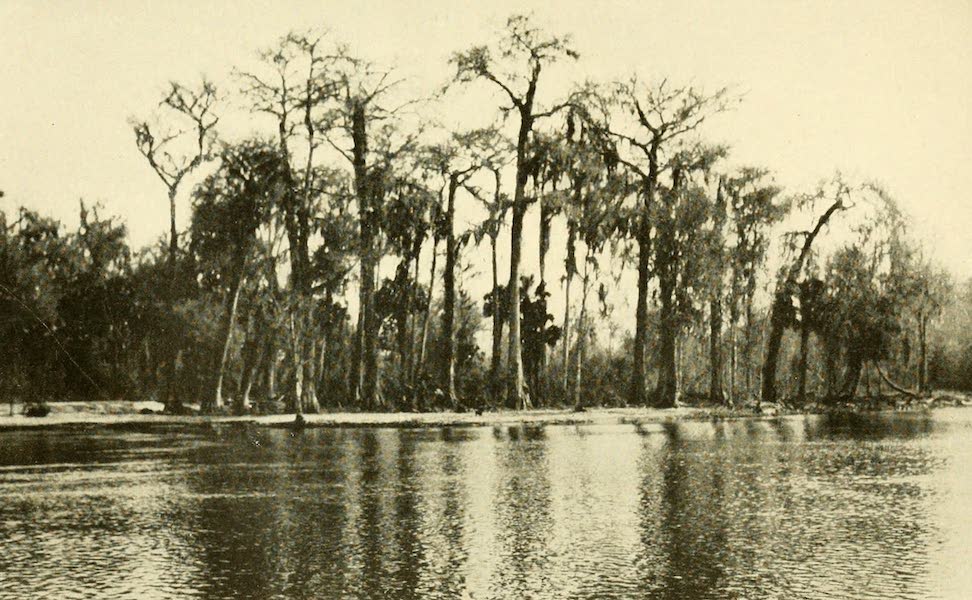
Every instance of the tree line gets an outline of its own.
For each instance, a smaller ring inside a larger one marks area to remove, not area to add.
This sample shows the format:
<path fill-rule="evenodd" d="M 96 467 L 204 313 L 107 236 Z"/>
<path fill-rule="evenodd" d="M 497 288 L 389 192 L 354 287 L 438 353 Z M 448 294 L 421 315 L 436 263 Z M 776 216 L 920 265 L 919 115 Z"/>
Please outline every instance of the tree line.
<path fill-rule="evenodd" d="M 315 412 L 325 407 L 373 410 L 606 405 L 669 406 L 691 399 L 722 404 L 834 401 L 891 391 L 916 397 L 934 386 L 972 388 L 972 281 L 957 289 L 944 272 L 924 259 L 893 199 L 880 185 L 833 176 L 808 193 L 786 193 L 765 168 L 732 166 L 729 148 L 706 141 L 703 126 L 738 101 L 728 89 L 709 91 L 660 79 L 578 84 L 554 101 L 547 92 L 549 71 L 579 58 L 570 36 L 551 35 L 523 16 L 512 16 L 493 43 L 459 50 L 450 58 L 450 84 L 424 98 L 406 98 L 399 73 L 362 59 L 324 33 L 290 34 L 259 54 L 258 64 L 234 71 L 229 92 L 208 81 L 193 85 L 171 83 L 151 118 L 131 118 L 135 146 L 161 183 L 170 207 L 166 238 L 137 252 L 128 247 L 124 224 L 81 202 L 77 230 L 25 208 L 0 213 L 0 310 L 4 349 L 1 387 L 9 399 L 156 397 L 174 414 L 197 400 L 203 412 Z M 471 93 L 492 93 L 496 118 L 485 127 L 449 128 L 416 115 Z M 618 282 L 629 273 L 638 283 L 630 335 L 618 330 Z M 465 284 L 471 257 L 488 255 L 490 287 L 484 298 L 473 297 Z M 219 130 L 229 106 L 245 109 L 252 131 L 233 139 Z M 538 218 L 536 266 L 524 262 L 524 233 L 530 216 Z M 190 226 L 179 230 L 176 205 L 181 193 L 190 196 Z M 482 219 L 466 227 L 456 218 L 473 206 Z M 562 259 L 563 278 L 550 277 L 553 256 Z M 552 296 L 561 295 L 563 315 L 550 314 Z"/>

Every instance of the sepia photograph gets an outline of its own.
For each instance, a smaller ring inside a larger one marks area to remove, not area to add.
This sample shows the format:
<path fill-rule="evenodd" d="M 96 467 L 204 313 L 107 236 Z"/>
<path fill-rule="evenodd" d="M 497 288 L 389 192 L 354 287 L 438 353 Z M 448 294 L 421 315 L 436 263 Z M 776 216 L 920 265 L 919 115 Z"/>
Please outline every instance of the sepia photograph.
<path fill-rule="evenodd" d="M 0 0 L 0 599 L 771 600 L 972 599 L 972 0 L 495 0 L 488 2 L 335 0 Z"/>

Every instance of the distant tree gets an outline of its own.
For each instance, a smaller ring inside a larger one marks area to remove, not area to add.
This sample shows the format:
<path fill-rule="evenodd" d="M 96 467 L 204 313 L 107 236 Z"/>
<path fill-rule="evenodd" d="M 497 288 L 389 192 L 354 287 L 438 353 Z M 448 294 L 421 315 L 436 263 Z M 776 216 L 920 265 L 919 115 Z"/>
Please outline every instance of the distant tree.
<path fill-rule="evenodd" d="M 15 220 L 8 222 L 5 213 L 0 212 L 0 322 L 0 346 L 6 359 L 2 367 L 3 391 L 10 397 L 10 412 L 12 416 L 14 400 L 42 400 L 53 393 L 62 378 L 58 362 L 58 353 L 63 352 L 57 332 L 60 322 L 58 308 L 63 291 L 57 283 L 58 272 L 67 248 L 60 234 L 60 223 L 21 207 Z"/>
<path fill-rule="evenodd" d="M 924 261 L 917 265 L 916 281 L 917 285 L 912 306 L 918 327 L 919 349 L 918 366 L 917 370 L 918 392 L 925 395 L 928 391 L 928 327 L 930 322 L 941 314 L 953 293 L 951 280 L 948 273 L 942 269 L 936 269 L 930 262 Z"/>

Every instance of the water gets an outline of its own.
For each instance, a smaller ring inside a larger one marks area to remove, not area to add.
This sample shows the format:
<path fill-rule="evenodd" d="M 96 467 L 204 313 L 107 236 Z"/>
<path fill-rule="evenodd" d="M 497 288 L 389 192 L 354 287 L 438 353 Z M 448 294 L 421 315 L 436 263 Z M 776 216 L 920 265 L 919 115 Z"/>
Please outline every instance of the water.
<path fill-rule="evenodd" d="M 972 511 L 967 510 L 972 493 L 972 412 L 956 409 L 923 414 L 788 418 L 770 421 L 690 422 L 661 426 L 571 426 L 440 429 L 311 429 L 295 436 L 285 430 L 231 427 L 210 432 L 0 431 L 0 598 L 922 598 L 967 597 L 972 587 Z"/>

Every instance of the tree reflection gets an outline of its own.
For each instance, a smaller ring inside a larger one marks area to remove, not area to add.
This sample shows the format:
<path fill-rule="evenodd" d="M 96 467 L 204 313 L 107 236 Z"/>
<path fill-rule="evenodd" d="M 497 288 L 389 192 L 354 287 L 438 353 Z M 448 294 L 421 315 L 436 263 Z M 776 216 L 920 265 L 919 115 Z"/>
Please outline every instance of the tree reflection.
<path fill-rule="evenodd" d="M 496 446 L 496 459 L 499 476 L 496 482 L 494 506 L 497 522 L 497 551 L 499 557 L 490 594 L 501 597 L 527 597 L 541 595 L 548 586 L 548 540 L 553 523 L 550 513 L 551 492 L 543 428 L 510 426 L 508 430 L 509 440 Z"/>

